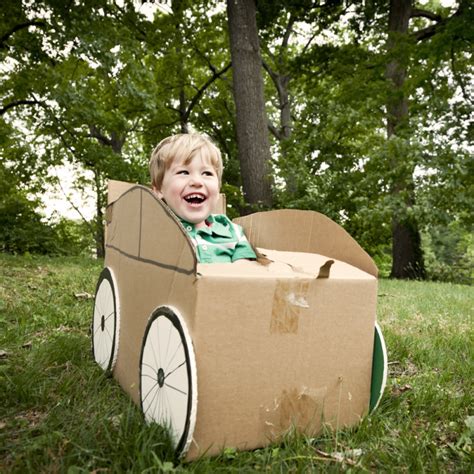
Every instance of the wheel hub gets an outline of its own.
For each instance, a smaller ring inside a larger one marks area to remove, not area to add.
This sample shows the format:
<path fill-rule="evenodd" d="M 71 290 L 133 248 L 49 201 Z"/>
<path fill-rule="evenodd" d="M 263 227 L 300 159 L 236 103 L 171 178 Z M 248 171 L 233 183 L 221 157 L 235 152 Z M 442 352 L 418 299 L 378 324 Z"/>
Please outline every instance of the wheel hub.
<path fill-rule="evenodd" d="M 160 388 L 163 387 L 165 379 L 165 375 L 163 370 L 164 369 L 160 368 L 157 373 L 157 380 L 160 387 Z"/>
<path fill-rule="evenodd" d="M 105 329 L 105 317 L 103 314 L 101 317 L 101 330 L 104 331 Z"/>

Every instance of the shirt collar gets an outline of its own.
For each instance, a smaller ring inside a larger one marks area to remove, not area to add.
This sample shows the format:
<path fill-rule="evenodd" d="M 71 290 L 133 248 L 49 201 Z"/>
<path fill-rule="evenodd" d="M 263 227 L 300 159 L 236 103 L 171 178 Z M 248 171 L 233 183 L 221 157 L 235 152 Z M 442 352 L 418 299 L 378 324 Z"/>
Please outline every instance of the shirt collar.
<path fill-rule="evenodd" d="M 196 229 L 194 224 L 188 222 L 180 218 L 181 223 L 185 228 L 191 227 L 191 231 L 193 234 L 197 233 L 211 235 L 215 235 L 223 237 L 232 237 L 232 234 L 227 224 L 226 226 L 225 220 L 219 219 L 220 215 L 211 215 L 205 220 L 209 225 Z"/>

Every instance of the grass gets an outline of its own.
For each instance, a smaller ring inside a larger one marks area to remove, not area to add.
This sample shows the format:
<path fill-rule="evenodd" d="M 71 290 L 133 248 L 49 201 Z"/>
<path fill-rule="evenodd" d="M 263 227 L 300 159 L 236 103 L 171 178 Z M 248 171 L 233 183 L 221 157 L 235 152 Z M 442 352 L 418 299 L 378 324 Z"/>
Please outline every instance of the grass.
<path fill-rule="evenodd" d="M 0 472 L 161 472 L 182 471 L 205 472 L 311 472 L 367 471 L 438 472 L 472 472 L 474 423 L 473 402 L 474 359 L 473 312 L 474 291 L 472 287 L 450 284 L 381 280 L 379 290 L 378 315 L 388 346 L 390 365 L 389 381 L 380 406 L 373 415 L 364 419 L 359 426 L 337 432 L 323 432 L 312 440 L 291 432 L 278 444 L 249 452 L 226 449 L 219 457 L 201 459 L 187 465 L 175 459 L 166 435 L 159 426 L 144 424 L 141 413 L 111 378 L 107 378 L 93 361 L 88 334 L 93 302 L 86 297 L 74 296 L 83 293 L 93 294 L 102 263 L 87 259 L 67 258 L 15 257 L 0 255 Z"/>

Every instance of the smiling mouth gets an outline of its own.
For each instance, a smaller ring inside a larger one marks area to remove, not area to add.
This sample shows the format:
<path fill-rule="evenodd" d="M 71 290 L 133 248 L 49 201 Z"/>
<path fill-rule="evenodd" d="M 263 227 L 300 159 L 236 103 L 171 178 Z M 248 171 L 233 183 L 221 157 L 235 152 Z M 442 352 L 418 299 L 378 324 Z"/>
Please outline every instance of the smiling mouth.
<path fill-rule="evenodd" d="M 187 203 L 194 205 L 198 205 L 202 203 L 206 200 L 206 197 L 200 194 L 192 194 L 185 196 L 184 199 Z"/>

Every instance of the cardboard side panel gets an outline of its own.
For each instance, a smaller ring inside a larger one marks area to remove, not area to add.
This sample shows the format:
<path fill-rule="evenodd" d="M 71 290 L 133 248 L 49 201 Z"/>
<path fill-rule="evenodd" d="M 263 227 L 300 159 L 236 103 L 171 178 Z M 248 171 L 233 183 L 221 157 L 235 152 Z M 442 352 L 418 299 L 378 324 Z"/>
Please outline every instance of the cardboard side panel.
<path fill-rule="evenodd" d="M 139 404 L 139 359 L 146 325 L 154 310 L 161 306 L 170 306 L 178 310 L 191 328 L 194 323 L 194 305 L 196 294 L 193 284 L 194 276 L 182 274 L 166 269 L 131 259 L 111 249 L 108 253 L 108 263 L 116 273 L 119 288 L 117 292 L 121 308 L 119 341 L 117 362 L 113 374 L 123 388 L 132 398 L 135 402 Z"/>
<path fill-rule="evenodd" d="M 118 286 L 116 292 L 120 307 L 120 329 L 117 362 L 114 371 L 114 375 L 126 392 L 130 394 L 135 402 L 139 403 L 139 360 L 144 332 L 149 318 L 155 309 L 161 306 L 172 306 L 181 313 L 191 329 L 194 322 L 194 311 L 196 292 L 194 285 L 196 262 L 194 250 L 184 231 L 163 205 L 146 187 L 134 186 L 120 196 L 109 208 L 105 265 L 114 273 Z"/>
<path fill-rule="evenodd" d="M 177 221 L 163 205 L 161 201 L 149 190 L 143 189 L 141 199 L 142 217 L 139 256 L 147 261 L 153 261 L 157 265 L 179 272 L 184 272 L 189 274 L 194 273 L 197 260 L 194 249 L 185 232 Z"/>
<path fill-rule="evenodd" d="M 129 255 L 134 256 L 138 255 L 140 244 L 140 235 L 141 215 L 140 211 L 141 193 L 140 188 L 137 187 L 130 190 L 121 198 L 108 207 L 107 212 L 107 224 L 106 234 L 107 238 L 106 243 L 106 253 L 108 248 L 113 248 Z"/>
<path fill-rule="evenodd" d="M 293 278 L 257 279 L 209 277 L 198 279 L 196 318 L 193 335 L 198 371 L 198 410 L 194 441 L 187 459 L 193 459 L 209 449 L 206 454 L 216 454 L 224 447 L 231 446 L 241 449 L 251 449 L 262 446 L 279 437 L 293 425 L 312 436 L 320 430 L 323 424 L 328 424 L 334 428 L 356 424 L 369 409 L 370 385 L 377 281 L 374 277 L 358 280 Z"/>
<path fill-rule="evenodd" d="M 242 225 L 249 240 L 254 247 L 262 247 L 275 250 L 316 253 L 346 262 L 374 276 L 378 274 L 377 267 L 371 258 L 349 234 L 340 226 L 324 215 L 313 211 L 289 210 L 277 210 L 257 213 L 235 219 L 236 223 Z"/>

